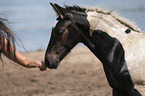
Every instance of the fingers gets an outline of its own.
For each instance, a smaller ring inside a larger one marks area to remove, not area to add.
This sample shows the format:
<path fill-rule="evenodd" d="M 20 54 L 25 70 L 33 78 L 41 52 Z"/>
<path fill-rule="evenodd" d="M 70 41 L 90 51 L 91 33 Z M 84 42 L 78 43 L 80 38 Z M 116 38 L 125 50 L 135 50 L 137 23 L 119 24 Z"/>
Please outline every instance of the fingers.
<path fill-rule="evenodd" d="M 46 66 L 44 61 L 42 61 L 40 67 L 39 66 L 40 71 L 45 71 L 47 68 L 47 66 Z"/>

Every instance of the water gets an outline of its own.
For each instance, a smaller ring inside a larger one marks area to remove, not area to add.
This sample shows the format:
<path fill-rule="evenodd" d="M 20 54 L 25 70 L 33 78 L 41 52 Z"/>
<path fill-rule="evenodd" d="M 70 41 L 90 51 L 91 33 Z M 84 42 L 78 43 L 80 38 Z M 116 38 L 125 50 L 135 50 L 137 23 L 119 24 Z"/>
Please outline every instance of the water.
<path fill-rule="evenodd" d="M 145 31 L 145 5 L 145 0 L 27 0 L 0 0 L 0 17 L 6 18 L 9 20 L 10 24 L 10 26 L 13 31 L 21 40 L 27 51 L 35 51 L 39 49 L 46 49 L 50 36 L 51 32 L 51 28 L 54 24 L 56 18 L 55 13 L 49 4 L 50 2 L 57 3 L 62 6 L 64 5 L 62 4 L 70 5 L 91 6 L 97 6 L 102 8 L 105 9 L 117 10 L 120 14 L 122 16 L 129 19 L 137 24 L 141 30 Z M 22 52 L 26 51 L 22 48 L 18 46 L 17 45 L 17 49 Z"/>

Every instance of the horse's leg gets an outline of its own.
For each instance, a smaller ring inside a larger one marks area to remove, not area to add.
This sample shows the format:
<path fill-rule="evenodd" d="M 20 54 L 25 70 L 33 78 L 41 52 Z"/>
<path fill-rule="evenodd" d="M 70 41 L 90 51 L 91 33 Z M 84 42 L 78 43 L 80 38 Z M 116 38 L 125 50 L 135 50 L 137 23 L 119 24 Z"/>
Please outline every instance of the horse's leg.
<path fill-rule="evenodd" d="M 129 94 L 123 93 L 121 91 L 114 89 L 113 90 L 113 96 L 141 96 L 141 95 L 136 89 L 132 89 Z"/>
<path fill-rule="evenodd" d="M 114 71 L 113 73 L 108 70 L 109 68 L 108 69 L 105 65 L 104 68 L 104 69 L 108 82 L 113 89 L 113 96 L 142 96 L 135 88 L 134 90 L 134 85 L 131 84 L 131 81 L 129 82 L 124 81 L 124 85 L 122 86 L 123 83 L 120 83 L 120 80 L 122 81 L 121 77 L 120 79 L 117 79 L 116 80 L 115 76 L 113 76 Z M 129 86 L 131 87 L 128 87 Z"/>
<path fill-rule="evenodd" d="M 119 91 L 120 90 L 113 89 L 113 96 L 129 96 L 131 95 L 127 95 Z"/>

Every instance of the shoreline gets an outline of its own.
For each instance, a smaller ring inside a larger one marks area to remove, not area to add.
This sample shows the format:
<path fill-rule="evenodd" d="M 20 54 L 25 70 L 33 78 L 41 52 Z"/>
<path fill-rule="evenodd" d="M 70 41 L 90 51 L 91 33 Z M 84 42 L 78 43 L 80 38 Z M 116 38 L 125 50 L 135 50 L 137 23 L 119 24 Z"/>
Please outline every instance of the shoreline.
<path fill-rule="evenodd" d="M 23 49 L 25 51 L 19 50 L 18 49 L 19 52 L 24 54 L 27 53 L 33 52 L 46 51 L 46 49 L 41 48 L 37 48 L 39 49 L 33 51 L 33 50 L 26 51 L 28 50 L 26 49 L 27 50 Z M 79 44 L 75 46 L 72 50 L 77 48 L 81 48 L 86 47 L 85 45 Z"/>

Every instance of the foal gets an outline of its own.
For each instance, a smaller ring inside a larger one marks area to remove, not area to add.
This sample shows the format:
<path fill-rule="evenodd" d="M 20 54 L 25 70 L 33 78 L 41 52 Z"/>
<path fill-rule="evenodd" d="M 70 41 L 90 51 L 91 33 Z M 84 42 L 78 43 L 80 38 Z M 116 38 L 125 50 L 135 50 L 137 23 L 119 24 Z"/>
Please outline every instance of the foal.
<path fill-rule="evenodd" d="M 92 26 L 93 22 L 89 22 L 87 12 L 86 14 L 87 9 L 81 8 L 77 6 L 71 7 L 67 6 L 64 8 L 59 6 L 59 5 L 50 3 L 56 12 L 58 16 L 57 21 L 58 19 L 57 25 L 52 28 L 52 32 L 49 44 L 45 54 L 45 62 L 48 67 L 52 69 L 57 68 L 59 64 L 63 59 L 71 50 L 75 45 L 81 42 L 87 46 L 97 58 L 99 58 L 103 65 L 106 76 L 108 81 L 110 85 L 113 89 L 113 96 L 141 96 L 141 95 L 134 87 L 134 85 L 131 79 L 131 77 L 127 67 L 127 64 L 125 58 L 125 52 L 123 47 L 118 38 L 113 37 L 108 34 L 108 32 L 104 32 L 100 30 L 92 30 L 92 28 L 97 28 L 97 26 Z M 124 32 L 126 35 L 125 30 L 126 30 L 127 34 L 130 30 L 125 25 Z M 93 17 L 91 18 L 96 18 L 94 17 Z M 118 31 L 115 32 L 118 33 Z"/>

